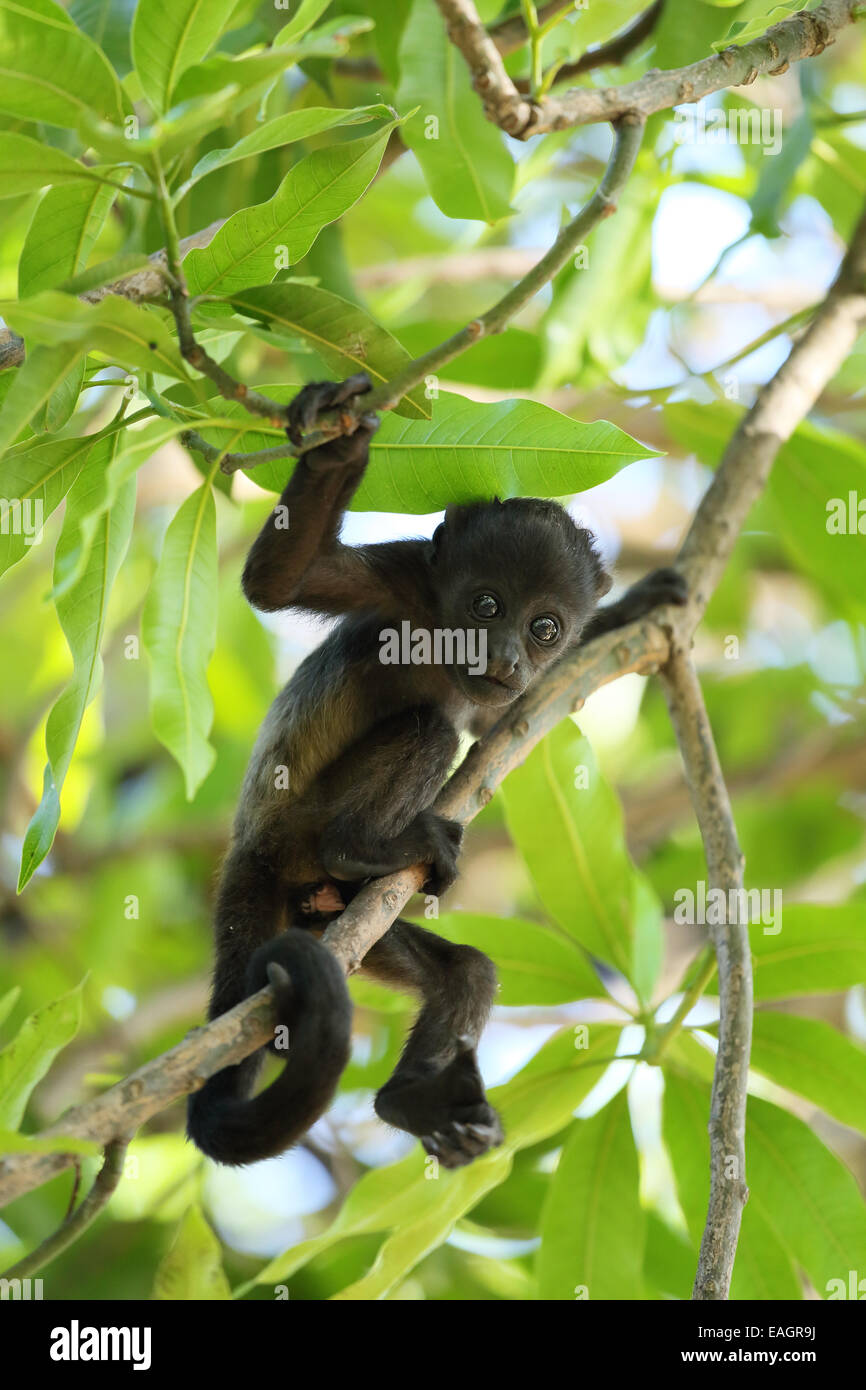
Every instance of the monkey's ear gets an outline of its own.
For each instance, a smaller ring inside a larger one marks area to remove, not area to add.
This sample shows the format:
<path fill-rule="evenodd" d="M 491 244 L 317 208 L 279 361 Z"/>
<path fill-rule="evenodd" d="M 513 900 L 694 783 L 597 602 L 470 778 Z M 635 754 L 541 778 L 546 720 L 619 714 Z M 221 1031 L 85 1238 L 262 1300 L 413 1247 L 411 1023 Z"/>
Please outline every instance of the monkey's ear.
<path fill-rule="evenodd" d="M 428 562 L 431 566 L 436 564 L 440 548 L 444 533 L 445 523 L 441 522 L 436 528 L 430 540 L 427 555 Z"/>
<path fill-rule="evenodd" d="M 599 599 L 609 592 L 613 584 L 613 577 L 605 571 L 601 570 L 598 577 L 596 589 L 596 598 Z"/>

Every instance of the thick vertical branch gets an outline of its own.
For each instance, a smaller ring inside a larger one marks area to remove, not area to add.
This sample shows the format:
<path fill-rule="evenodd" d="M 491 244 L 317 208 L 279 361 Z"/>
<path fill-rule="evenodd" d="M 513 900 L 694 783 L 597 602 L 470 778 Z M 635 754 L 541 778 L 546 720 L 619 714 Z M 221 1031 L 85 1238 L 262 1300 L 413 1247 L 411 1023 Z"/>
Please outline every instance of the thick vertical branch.
<path fill-rule="evenodd" d="M 692 634 L 720 578 L 751 507 L 764 488 L 775 457 L 845 359 L 866 324 L 866 213 L 864 209 L 837 277 L 810 326 L 772 380 L 763 387 L 732 438 L 683 543 L 678 562 L 689 583 L 689 606 L 677 619 L 668 662 L 662 669 L 661 677 L 705 849 L 709 886 L 729 893 L 743 888 L 743 864 L 730 804 L 697 676 L 688 651 Z M 725 923 L 711 928 L 719 973 L 720 1033 L 714 1074 L 710 1126 L 711 1149 L 710 1200 L 693 1293 L 696 1300 L 727 1299 L 743 1210 L 747 1195 L 744 1140 L 748 1073 L 751 1043 L 752 985 L 748 924 L 729 911 Z"/>
<path fill-rule="evenodd" d="M 726 921 L 709 927 L 718 963 L 720 1010 L 719 1044 L 714 1073 L 710 1121 L 711 1161 L 709 1206 L 692 1298 L 699 1300 L 720 1300 L 728 1297 L 742 1214 L 748 1194 L 745 1178 L 745 1118 L 752 1021 L 752 972 L 748 925 L 737 912 L 724 914 Z M 690 654 L 674 641 L 671 656 L 660 675 L 704 845 L 709 889 L 722 889 L 728 902 L 741 902 L 744 864 L 730 803 L 698 679 Z"/>

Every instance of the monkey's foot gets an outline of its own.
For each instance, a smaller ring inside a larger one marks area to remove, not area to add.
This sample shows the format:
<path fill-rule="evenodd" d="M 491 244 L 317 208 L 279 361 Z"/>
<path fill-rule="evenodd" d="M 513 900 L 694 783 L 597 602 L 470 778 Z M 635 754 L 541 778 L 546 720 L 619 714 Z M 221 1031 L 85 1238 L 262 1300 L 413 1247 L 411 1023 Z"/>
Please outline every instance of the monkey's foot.
<path fill-rule="evenodd" d="M 376 1096 L 375 1111 L 385 1122 L 419 1137 L 426 1152 L 434 1156 L 448 1169 L 463 1166 L 502 1142 L 503 1132 L 499 1117 L 486 1100 L 474 1046 L 470 1037 L 457 1039 L 458 1050 L 452 1061 L 433 1074 L 402 1078 L 396 1075 Z"/>
<path fill-rule="evenodd" d="M 341 382 L 312 382 L 304 386 L 293 399 L 289 405 L 287 413 L 288 423 L 287 430 L 289 438 L 296 445 L 301 443 L 303 434 L 313 428 L 320 414 L 336 409 L 350 401 L 353 397 L 367 393 L 373 388 L 367 373 L 358 373 Z"/>
<path fill-rule="evenodd" d="M 437 1158 L 444 1167 L 451 1169 L 463 1166 L 502 1143 L 504 1135 L 499 1117 L 489 1104 L 485 1103 L 481 1106 L 471 1108 L 474 1119 L 453 1120 L 431 1135 L 421 1136 L 422 1145 L 427 1153 Z M 471 1113 L 467 1107 L 466 1114 Z"/>
<path fill-rule="evenodd" d="M 335 884 L 326 881 L 313 889 L 310 893 L 300 904 L 300 912 L 304 915 L 315 915 L 323 913 L 342 912 L 345 908 L 345 903 Z"/>
<path fill-rule="evenodd" d="M 687 584 L 683 575 L 673 567 L 664 567 L 653 571 L 635 584 L 628 590 L 622 601 L 632 611 L 635 618 L 644 616 L 655 608 L 666 604 L 683 605 L 687 602 L 688 594 Z"/>

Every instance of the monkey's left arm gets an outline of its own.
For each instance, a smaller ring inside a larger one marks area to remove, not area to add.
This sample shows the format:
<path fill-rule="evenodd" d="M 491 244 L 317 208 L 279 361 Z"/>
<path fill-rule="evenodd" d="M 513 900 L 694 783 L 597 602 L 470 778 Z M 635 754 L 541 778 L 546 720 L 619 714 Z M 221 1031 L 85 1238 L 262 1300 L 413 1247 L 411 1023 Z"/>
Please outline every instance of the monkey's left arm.
<path fill-rule="evenodd" d="M 683 576 L 675 569 L 668 567 L 653 571 L 630 587 L 620 599 L 609 605 L 599 608 L 583 629 L 580 641 L 582 645 L 605 633 L 619 628 L 644 617 L 655 608 L 669 604 L 683 606 L 687 599 L 687 587 Z"/>

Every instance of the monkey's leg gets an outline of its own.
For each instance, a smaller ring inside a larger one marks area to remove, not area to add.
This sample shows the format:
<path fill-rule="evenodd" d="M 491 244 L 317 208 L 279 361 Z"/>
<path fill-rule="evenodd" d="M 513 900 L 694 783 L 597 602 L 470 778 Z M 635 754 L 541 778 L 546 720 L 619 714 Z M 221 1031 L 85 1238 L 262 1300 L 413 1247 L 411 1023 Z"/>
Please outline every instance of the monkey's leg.
<path fill-rule="evenodd" d="M 475 1048 L 489 1014 L 497 986 L 493 963 L 476 948 L 453 944 L 413 924 L 398 920 L 366 955 L 362 970 L 378 981 L 421 995 L 422 1007 L 397 1069 L 375 1099 L 376 1113 L 389 1124 L 420 1137 L 425 1149 L 449 1169 L 462 1166 L 503 1141 L 500 1120 L 486 1099 Z"/>
<path fill-rule="evenodd" d="M 442 893 L 453 882 L 462 838 L 461 826 L 434 813 L 429 807 L 445 780 L 458 746 L 456 731 L 435 706 L 418 706 L 394 715 L 375 726 L 321 774 L 312 793 L 330 813 L 319 844 L 323 868 L 333 879 L 354 882 L 391 873 L 419 862 L 430 864 L 429 892 Z"/>

